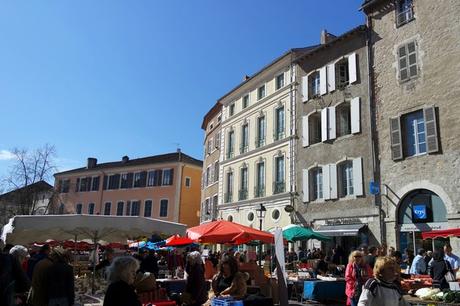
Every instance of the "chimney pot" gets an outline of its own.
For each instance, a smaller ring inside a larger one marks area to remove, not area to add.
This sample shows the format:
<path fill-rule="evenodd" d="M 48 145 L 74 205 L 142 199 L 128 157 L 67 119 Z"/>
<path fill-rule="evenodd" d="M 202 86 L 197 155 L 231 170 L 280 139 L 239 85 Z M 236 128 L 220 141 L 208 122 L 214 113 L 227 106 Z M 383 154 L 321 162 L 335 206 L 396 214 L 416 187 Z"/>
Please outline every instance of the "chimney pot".
<path fill-rule="evenodd" d="M 250 79 L 250 76 L 246 75 L 243 77 L 243 81 L 248 81 L 246 80 Z"/>
<path fill-rule="evenodd" d="M 125 156 L 122 157 L 122 163 L 127 163 L 129 161 L 129 157 L 125 155 Z"/>
<path fill-rule="evenodd" d="M 97 163 L 97 159 L 95 158 L 90 157 L 88 158 L 87 159 L 87 169 L 91 169 L 96 167 Z"/>

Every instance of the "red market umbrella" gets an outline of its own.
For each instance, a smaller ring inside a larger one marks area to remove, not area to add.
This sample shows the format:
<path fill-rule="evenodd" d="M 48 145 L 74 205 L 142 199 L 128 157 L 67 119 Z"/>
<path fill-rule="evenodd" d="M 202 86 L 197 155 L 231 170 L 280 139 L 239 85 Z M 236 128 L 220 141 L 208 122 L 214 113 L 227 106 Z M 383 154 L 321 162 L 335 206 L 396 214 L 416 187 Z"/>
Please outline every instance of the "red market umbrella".
<path fill-rule="evenodd" d="M 256 240 L 266 243 L 274 243 L 274 238 L 273 234 L 259 230 L 236 223 L 222 220 L 218 220 L 187 229 L 186 234 L 187 237 L 200 243 L 215 243 L 224 244 L 228 243 L 233 244 L 244 244 Z"/>
<path fill-rule="evenodd" d="M 165 246 L 179 246 L 188 245 L 194 243 L 195 241 L 189 238 L 185 237 L 181 237 L 181 236 L 176 234 L 170 237 L 165 240 L 166 241 Z"/>
<path fill-rule="evenodd" d="M 422 233 L 422 239 L 428 239 L 441 238 L 456 237 L 460 237 L 460 228 L 454 228 L 456 229 L 437 230 L 433 231 L 425 232 Z"/>

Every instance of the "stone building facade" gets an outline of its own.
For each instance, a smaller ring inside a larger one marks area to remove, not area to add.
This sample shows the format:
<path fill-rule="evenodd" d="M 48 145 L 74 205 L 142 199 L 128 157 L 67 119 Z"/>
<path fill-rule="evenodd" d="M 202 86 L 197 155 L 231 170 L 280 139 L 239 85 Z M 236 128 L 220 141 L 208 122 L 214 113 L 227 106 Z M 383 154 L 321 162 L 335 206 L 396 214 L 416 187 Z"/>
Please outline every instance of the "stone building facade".
<path fill-rule="evenodd" d="M 431 240 L 421 240 L 421 232 L 436 229 L 456 228 L 460 226 L 460 137 L 460 111 L 458 105 L 460 93 L 460 21 L 460 1 L 452 0 L 437 1 L 415 0 L 394 1 L 384 0 L 368 0 L 363 5 L 372 39 L 371 63 L 374 69 L 373 86 L 375 96 L 378 149 L 377 153 L 381 171 L 382 207 L 384 215 L 383 228 L 388 244 L 395 246 L 399 249 L 424 247 L 430 249 L 435 246 Z M 450 242 L 455 248 L 460 249 L 459 239 L 451 238 Z M 443 239 L 437 239 L 436 247 L 443 243 Z"/>
<path fill-rule="evenodd" d="M 297 60 L 299 67 L 298 73 L 299 85 L 297 104 L 297 127 L 299 138 L 296 155 L 298 196 L 296 200 L 296 209 L 299 214 L 299 222 L 312 227 L 317 231 L 332 238 L 331 245 L 340 245 L 347 251 L 357 247 L 362 244 L 373 245 L 381 241 L 379 210 L 369 189 L 369 183 L 374 180 L 375 172 L 372 147 L 371 133 L 367 51 L 366 36 L 368 29 L 364 26 L 360 26 L 338 37 L 322 31 L 321 46 Z"/>
<path fill-rule="evenodd" d="M 217 212 L 219 184 L 219 164 L 221 140 L 222 105 L 220 103 L 216 103 L 205 116 L 203 120 L 202 127 L 205 133 L 204 146 L 204 155 L 202 179 L 201 190 L 201 199 L 200 222 L 201 223 L 213 220 L 217 220 Z"/>

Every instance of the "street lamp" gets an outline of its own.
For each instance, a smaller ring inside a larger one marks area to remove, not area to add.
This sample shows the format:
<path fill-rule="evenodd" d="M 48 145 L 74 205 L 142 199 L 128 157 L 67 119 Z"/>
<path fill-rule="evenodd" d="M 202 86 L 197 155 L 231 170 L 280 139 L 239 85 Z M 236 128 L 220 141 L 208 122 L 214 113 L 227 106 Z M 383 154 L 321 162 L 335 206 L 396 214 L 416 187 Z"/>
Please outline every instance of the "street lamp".
<path fill-rule="evenodd" d="M 264 218 L 266 213 L 266 209 L 264 205 L 262 204 L 259 205 L 261 206 L 257 209 L 256 210 L 260 223 L 259 229 L 262 231 L 262 222 Z M 260 241 L 259 244 L 259 266 L 261 266 L 262 254 L 262 241 Z"/>

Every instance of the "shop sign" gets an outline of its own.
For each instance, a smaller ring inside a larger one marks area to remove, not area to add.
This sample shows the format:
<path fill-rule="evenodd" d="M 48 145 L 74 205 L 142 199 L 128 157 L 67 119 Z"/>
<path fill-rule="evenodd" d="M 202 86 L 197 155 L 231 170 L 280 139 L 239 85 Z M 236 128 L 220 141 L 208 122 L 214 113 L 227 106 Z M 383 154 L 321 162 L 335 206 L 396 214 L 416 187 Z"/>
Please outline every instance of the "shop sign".
<path fill-rule="evenodd" d="M 325 220 L 325 225 L 340 225 L 355 224 L 359 224 L 364 223 L 358 218 L 338 218 L 340 219 Z"/>
<path fill-rule="evenodd" d="M 435 222 L 431 223 L 419 223 L 413 224 L 415 223 L 406 224 L 402 224 L 400 227 L 400 231 L 403 232 L 423 232 L 427 231 L 436 230 L 448 229 L 448 222 Z"/>

